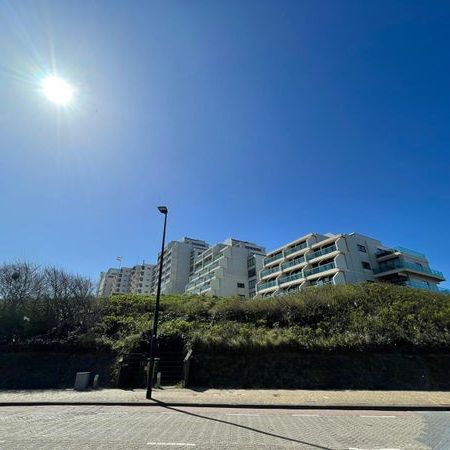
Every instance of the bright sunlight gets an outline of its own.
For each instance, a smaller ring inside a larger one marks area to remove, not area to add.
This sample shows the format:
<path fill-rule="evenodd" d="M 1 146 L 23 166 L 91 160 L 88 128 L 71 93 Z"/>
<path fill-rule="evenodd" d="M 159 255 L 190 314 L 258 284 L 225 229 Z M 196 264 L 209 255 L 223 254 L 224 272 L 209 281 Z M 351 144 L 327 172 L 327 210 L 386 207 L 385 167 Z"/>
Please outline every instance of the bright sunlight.
<path fill-rule="evenodd" d="M 67 83 L 66 81 L 54 75 L 50 75 L 43 79 L 41 84 L 43 92 L 47 98 L 55 104 L 64 106 L 69 104 L 72 100 L 74 92 L 74 88 Z"/>

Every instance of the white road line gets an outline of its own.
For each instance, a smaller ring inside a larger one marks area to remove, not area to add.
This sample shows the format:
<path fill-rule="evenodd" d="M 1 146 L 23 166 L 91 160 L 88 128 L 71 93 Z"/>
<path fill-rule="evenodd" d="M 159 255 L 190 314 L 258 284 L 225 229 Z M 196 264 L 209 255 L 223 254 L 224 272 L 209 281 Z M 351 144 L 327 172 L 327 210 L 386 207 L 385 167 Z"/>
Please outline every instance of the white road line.
<path fill-rule="evenodd" d="M 371 449 L 357 448 L 351 447 L 347 450 L 403 450 L 399 448 L 369 448 Z"/>
<path fill-rule="evenodd" d="M 319 417 L 319 415 L 315 414 L 292 414 L 292 417 Z"/>
<path fill-rule="evenodd" d="M 185 443 L 175 442 L 177 443 L 172 442 L 166 443 L 168 442 L 148 442 L 147 445 L 151 445 L 151 446 L 155 445 L 162 446 L 188 446 L 192 447 L 196 446 L 196 444 L 190 443 Z"/>
<path fill-rule="evenodd" d="M 225 415 L 230 416 L 245 416 L 258 417 L 261 415 L 259 414 L 253 414 L 237 413 L 228 413 Z"/>
<path fill-rule="evenodd" d="M 396 416 L 384 415 L 360 415 L 360 417 L 369 418 L 396 418 Z M 379 449 L 382 450 L 387 450 L 385 449 Z"/>

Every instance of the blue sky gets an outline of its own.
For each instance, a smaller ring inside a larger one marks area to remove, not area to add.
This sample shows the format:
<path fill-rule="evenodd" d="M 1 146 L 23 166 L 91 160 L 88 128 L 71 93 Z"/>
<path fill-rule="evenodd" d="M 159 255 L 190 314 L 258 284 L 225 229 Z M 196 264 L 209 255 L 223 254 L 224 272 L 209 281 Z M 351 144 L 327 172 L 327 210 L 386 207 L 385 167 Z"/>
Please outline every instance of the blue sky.
<path fill-rule="evenodd" d="M 168 240 L 189 236 L 216 243 L 230 236 L 263 244 L 269 250 L 308 232 L 359 232 L 379 238 L 388 245 L 403 245 L 427 253 L 432 266 L 450 278 L 449 252 L 450 198 L 450 3 L 443 1 L 160 1 L 0 1 L 0 208 L 0 260 L 26 259 L 44 264 L 55 264 L 95 278 L 102 269 L 115 265 L 115 257 L 122 254 L 125 265 L 154 260 L 160 244 L 162 220 L 155 207 L 159 204 L 169 205 Z M 55 71 L 78 88 L 74 105 L 61 111 L 38 91 L 41 78 Z"/>

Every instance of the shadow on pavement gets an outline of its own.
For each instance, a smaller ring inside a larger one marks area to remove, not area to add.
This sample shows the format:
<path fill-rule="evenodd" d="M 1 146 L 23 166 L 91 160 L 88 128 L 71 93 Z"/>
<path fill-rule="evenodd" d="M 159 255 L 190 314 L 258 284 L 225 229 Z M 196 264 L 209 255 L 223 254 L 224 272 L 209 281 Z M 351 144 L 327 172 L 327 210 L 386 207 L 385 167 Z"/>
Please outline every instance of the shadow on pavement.
<path fill-rule="evenodd" d="M 308 442 L 295 439 L 261 430 L 243 425 L 238 424 L 228 421 L 205 416 L 173 407 L 170 406 L 162 402 L 155 400 L 162 407 L 166 409 L 178 412 L 195 417 L 224 424 L 230 425 L 251 431 L 265 435 L 281 439 L 292 442 L 308 445 L 315 448 L 320 449 L 327 450 L 331 450 L 330 448 L 321 446 Z"/>

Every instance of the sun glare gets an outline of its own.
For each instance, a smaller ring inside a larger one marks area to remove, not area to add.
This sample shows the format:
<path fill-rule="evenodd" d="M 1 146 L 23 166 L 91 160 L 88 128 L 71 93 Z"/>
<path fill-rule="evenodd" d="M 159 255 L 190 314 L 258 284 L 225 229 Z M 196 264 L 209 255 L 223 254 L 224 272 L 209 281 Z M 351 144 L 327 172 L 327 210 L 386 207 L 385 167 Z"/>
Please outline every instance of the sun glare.
<path fill-rule="evenodd" d="M 54 103 L 58 105 L 68 105 L 71 101 L 73 97 L 74 91 L 73 87 L 71 86 L 65 81 L 57 76 L 52 75 L 46 77 L 41 84 L 43 92 L 48 99 Z"/>

